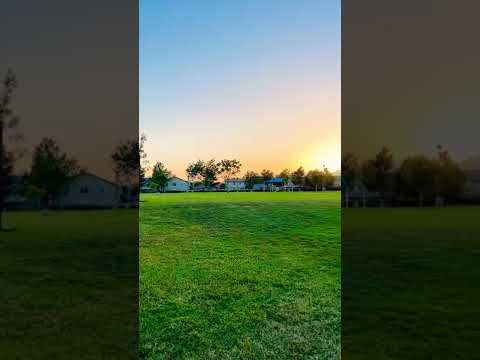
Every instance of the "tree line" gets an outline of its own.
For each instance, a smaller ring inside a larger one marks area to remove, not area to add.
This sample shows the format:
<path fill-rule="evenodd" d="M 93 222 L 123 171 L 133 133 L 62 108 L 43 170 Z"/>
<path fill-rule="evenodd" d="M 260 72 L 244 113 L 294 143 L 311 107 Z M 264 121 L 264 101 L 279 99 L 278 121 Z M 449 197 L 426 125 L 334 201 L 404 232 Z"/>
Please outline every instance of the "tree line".
<path fill-rule="evenodd" d="M 297 186 L 313 190 L 333 189 L 335 184 L 335 177 L 326 167 L 321 170 L 316 169 L 306 172 L 303 167 L 300 167 L 292 173 L 288 168 L 275 175 L 274 172 L 268 169 L 264 169 L 260 172 L 248 170 L 243 177 L 245 183 L 246 189 L 252 189 L 257 184 L 262 184 L 274 178 L 281 178 L 285 186 L 290 181 Z M 195 185 L 200 184 L 208 188 L 218 183 L 219 179 L 231 179 L 240 172 L 242 165 L 238 159 L 225 159 L 218 161 L 211 159 L 207 161 L 199 160 L 188 165 L 185 170 L 189 183 Z M 161 162 L 157 162 L 153 167 L 149 185 L 155 190 L 160 190 L 164 189 L 173 173 Z"/>
<path fill-rule="evenodd" d="M 437 156 L 431 157 L 421 154 L 406 157 L 400 163 L 398 167 L 394 166 L 393 154 L 388 147 L 383 147 L 375 156 L 362 162 L 352 153 L 345 154 L 342 159 L 342 189 L 348 207 L 348 198 L 354 190 L 356 185 L 361 184 L 370 192 L 376 192 L 381 201 L 386 198 L 395 196 L 399 200 L 417 199 L 419 206 L 423 206 L 424 202 L 442 199 L 446 201 L 455 200 L 463 193 L 466 179 L 465 174 L 457 163 L 453 161 L 447 150 L 440 145 L 437 148 Z"/>
<path fill-rule="evenodd" d="M 56 140 L 48 137 L 43 138 L 33 149 L 30 169 L 22 175 L 20 183 L 15 183 L 13 174 L 15 162 L 25 154 L 14 145 L 24 140 L 22 134 L 18 132 L 19 118 L 12 106 L 14 93 L 18 87 L 18 81 L 13 71 L 9 69 L 2 82 L 2 87 L 0 95 L 0 231 L 4 230 L 3 221 L 3 214 L 7 197 L 14 191 L 22 195 L 27 199 L 39 203 L 41 207 L 47 207 L 55 205 L 61 192 L 68 181 L 86 170 L 79 166 L 78 161 L 61 150 Z M 111 155 L 112 169 L 115 175 L 117 184 L 121 185 L 126 190 L 127 196 L 138 191 L 139 174 L 141 170 L 140 161 L 146 157 L 142 147 L 146 139 L 142 137 L 138 140 L 125 141 L 119 144 Z"/>

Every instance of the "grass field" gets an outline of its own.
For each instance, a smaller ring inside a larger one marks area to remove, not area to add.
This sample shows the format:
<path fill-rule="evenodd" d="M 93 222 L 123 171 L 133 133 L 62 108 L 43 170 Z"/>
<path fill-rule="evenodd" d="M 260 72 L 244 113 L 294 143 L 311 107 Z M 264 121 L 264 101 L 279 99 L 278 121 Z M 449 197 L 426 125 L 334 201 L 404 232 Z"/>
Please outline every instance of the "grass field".
<path fill-rule="evenodd" d="M 480 314 L 478 308 L 480 297 L 480 287 L 478 283 L 480 276 L 480 207 L 453 207 L 449 208 L 399 209 L 342 209 L 342 356 L 347 359 L 471 359 L 478 353 L 478 342 L 480 338 Z"/>
<path fill-rule="evenodd" d="M 105 211 L 70 211 L 42 213 L 38 212 L 19 212 L 5 213 L 5 224 L 16 231 L 0 232 L 0 359 L 137 359 L 138 293 L 138 210 L 133 210 Z"/>
<path fill-rule="evenodd" d="M 325 359 L 340 358 L 340 193 L 219 193 L 191 194 L 150 194 L 142 197 L 140 216 L 140 355 L 146 359 L 285 359 L 298 358 Z"/>

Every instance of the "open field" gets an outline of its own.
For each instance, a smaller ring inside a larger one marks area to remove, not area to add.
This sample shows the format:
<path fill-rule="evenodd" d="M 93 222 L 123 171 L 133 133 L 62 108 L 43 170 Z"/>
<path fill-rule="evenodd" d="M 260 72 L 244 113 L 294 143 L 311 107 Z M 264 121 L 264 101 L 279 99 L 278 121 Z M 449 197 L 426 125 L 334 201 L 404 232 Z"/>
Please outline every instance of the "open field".
<path fill-rule="evenodd" d="M 142 196 L 140 216 L 140 355 L 146 359 L 264 359 L 268 358 L 283 359 L 300 358 L 323 359 L 340 358 L 340 193 L 191 193 L 186 194 L 151 194 Z"/>
<path fill-rule="evenodd" d="M 478 352 L 478 342 L 480 338 L 480 315 L 479 311 L 480 289 L 478 282 L 480 278 L 480 207 L 453 207 L 449 208 L 399 209 L 342 209 L 342 355 L 349 359 L 468 359 Z"/>
<path fill-rule="evenodd" d="M 18 212 L 6 213 L 5 220 L 7 226 L 16 231 L 0 232 L 0 359 L 98 359 L 100 355 L 104 359 L 135 359 L 137 346 L 138 246 L 137 240 L 138 210 L 99 211 L 53 211 L 46 214 L 39 212 Z"/>

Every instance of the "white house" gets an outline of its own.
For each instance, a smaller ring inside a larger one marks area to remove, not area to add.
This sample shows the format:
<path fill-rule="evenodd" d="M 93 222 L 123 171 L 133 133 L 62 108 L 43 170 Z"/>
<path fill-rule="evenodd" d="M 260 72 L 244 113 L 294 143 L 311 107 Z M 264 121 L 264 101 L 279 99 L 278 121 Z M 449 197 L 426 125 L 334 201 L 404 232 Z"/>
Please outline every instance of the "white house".
<path fill-rule="evenodd" d="M 174 176 L 175 177 L 170 178 L 167 183 L 164 189 L 165 192 L 187 192 L 190 188 L 190 184 L 189 182 L 178 177 Z"/>
<path fill-rule="evenodd" d="M 71 179 L 62 189 L 58 198 L 58 206 L 62 208 L 75 207 L 103 207 L 107 208 L 116 207 L 120 202 L 120 196 L 121 190 L 119 186 L 105 179 L 89 173 L 83 173 Z"/>
<path fill-rule="evenodd" d="M 259 183 L 261 184 L 254 184 L 252 188 L 253 191 L 264 191 L 268 188 L 267 187 L 264 183 Z"/>
<path fill-rule="evenodd" d="M 243 179 L 239 179 L 237 178 L 235 179 L 226 179 L 225 182 L 225 190 L 228 191 L 236 191 L 245 190 L 246 187 L 245 182 Z"/>

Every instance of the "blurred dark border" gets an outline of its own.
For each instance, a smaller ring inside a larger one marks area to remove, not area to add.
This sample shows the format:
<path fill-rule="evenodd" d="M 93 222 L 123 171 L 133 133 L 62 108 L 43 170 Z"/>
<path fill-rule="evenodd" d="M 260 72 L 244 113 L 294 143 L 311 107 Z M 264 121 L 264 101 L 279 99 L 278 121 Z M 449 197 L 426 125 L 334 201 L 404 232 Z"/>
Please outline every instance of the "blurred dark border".
<path fill-rule="evenodd" d="M 1 357 L 7 359 L 100 358 L 133 359 L 138 357 L 138 193 L 139 171 L 138 89 L 138 2 L 129 0 L 71 1 L 49 0 L 44 1 L 23 0 L 3 3 L 0 13 L 0 126 L 1 130 L 0 157 L 0 282 L 2 290 L 0 297 L 0 341 Z"/>
<path fill-rule="evenodd" d="M 479 358 L 477 344 L 480 339 L 477 305 L 480 295 L 476 282 L 480 274 L 476 265 L 480 248 L 480 229 L 477 223 L 480 213 L 480 147 L 478 142 L 480 110 L 480 74 L 478 67 L 480 57 L 478 16 L 480 3 L 473 1 L 419 1 L 343 0 L 342 8 L 342 359 L 464 359 Z"/>

